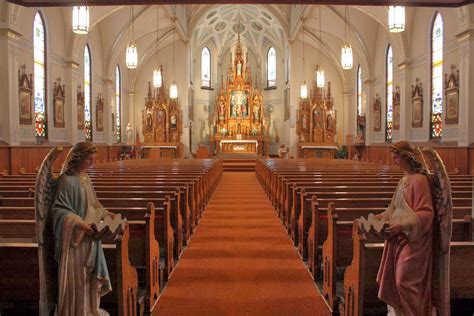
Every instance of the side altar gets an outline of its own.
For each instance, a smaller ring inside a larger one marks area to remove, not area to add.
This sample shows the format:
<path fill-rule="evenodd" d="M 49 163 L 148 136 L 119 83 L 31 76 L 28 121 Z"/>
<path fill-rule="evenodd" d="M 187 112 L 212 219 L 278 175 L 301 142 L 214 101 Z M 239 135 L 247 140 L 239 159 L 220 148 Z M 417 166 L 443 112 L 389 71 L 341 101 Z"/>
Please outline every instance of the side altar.
<path fill-rule="evenodd" d="M 234 59 L 231 52 L 231 65 L 228 69 L 226 82 L 221 84 L 218 95 L 216 97 L 214 114 L 211 117 L 211 133 L 210 138 L 211 146 L 211 150 L 214 154 L 225 153 L 239 153 L 263 155 L 268 155 L 268 128 L 263 111 L 263 99 L 260 91 L 252 86 L 251 71 L 248 62 L 248 56 L 244 60 L 239 35 Z"/>
<path fill-rule="evenodd" d="M 327 91 L 322 88 L 318 88 L 314 82 L 311 89 L 309 98 L 301 100 L 297 113 L 297 132 L 298 136 L 297 153 L 297 158 L 334 158 L 337 150 L 337 144 L 335 139 L 336 129 L 336 111 L 334 108 L 334 102 L 331 93 L 331 84 L 329 81 Z"/>
<path fill-rule="evenodd" d="M 184 158 L 184 149 L 183 145 L 180 141 L 183 129 L 182 122 L 182 113 L 177 99 L 170 98 L 167 89 L 164 84 L 159 88 L 153 88 L 150 81 L 148 84 L 148 94 L 145 100 L 145 109 L 142 110 L 142 130 L 144 137 L 144 142 L 141 147 L 143 157 L 148 159 L 167 158 Z"/>

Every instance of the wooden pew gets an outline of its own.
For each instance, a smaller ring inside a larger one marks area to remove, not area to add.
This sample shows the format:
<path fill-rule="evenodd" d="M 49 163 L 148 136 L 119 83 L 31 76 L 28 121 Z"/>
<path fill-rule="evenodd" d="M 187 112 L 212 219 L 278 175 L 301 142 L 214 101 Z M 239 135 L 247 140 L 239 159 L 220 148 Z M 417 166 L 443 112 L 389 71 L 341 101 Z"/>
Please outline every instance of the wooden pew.
<path fill-rule="evenodd" d="M 359 231 L 357 222 L 355 220 L 352 233 L 353 239 L 353 257 L 351 265 L 346 269 L 344 277 L 344 316 L 365 315 L 371 313 L 386 313 L 386 305 L 377 298 L 378 290 L 378 285 L 376 282 L 376 278 L 383 250 L 383 243 L 368 243 L 365 235 Z M 464 242 L 451 242 L 450 265 L 451 300 L 464 299 L 472 300 L 474 297 L 474 269 L 465 269 L 470 266 L 474 260 L 474 241 L 466 241 Z M 469 313 L 474 313 L 474 307 L 472 303 L 469 309 Z"/>
<path fill-rule="evenodd" d="M 335 310 L 337 309 L 336 302 L 337 285 L 336 272 L 336 267 L 348 267 L 351 263 L 353 253 L 352 231 L 353 221 L 339 221 L 337 212 L 335 208 L 334 203 L 330 203 L 327 210 L 328 231 L 327 238 L 324 242 L 322 248 L 322 262 L 323 284 L 322 291 L 323 295 L 327 300 L 329 305 Z M 473 222 L 471 216 L 467 215 L 464 219 L 453 219 L 452 234 L 452 241 L 472 241 L 472 226 Z M 380 241 L 376 239 L 374 241 Z"/>
<path fill-rule="evenodd" d="M 38 312 L 39 290 L 39 280 L 38 247 L 36 243 L 14 243 L 5 239 L 0 241 L 0 275 L 0 312 L 14 315 L 27 314 L 31 315 Z M 107 262 L 112 285 L 113 291 L 102 298 L 101 307 L 105 308 L 111 315 L 130 316 L 137 316 L 137 300 L 138 279 L 136 269 L 129 264 L 129 231 L 126 227 L 122 237 L 118 238 L 115 244 L 104 245 L 104 252 Z"/>

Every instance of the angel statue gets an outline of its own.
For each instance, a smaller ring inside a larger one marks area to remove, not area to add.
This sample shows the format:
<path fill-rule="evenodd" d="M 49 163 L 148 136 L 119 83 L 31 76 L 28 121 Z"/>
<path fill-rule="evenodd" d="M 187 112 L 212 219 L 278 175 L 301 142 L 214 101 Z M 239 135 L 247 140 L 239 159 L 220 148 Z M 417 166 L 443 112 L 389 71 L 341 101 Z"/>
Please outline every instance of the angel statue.
<path fill-rule="evenodd" d="M 94 224 L 97 220 L 109 215 L 112 219 L 116 215 L 105 210 L 98 200 L 86 170 L 92 165 L 97 148 L 90 142 L 79 142 L 73 146 L 68 155 L 58 179 L 53 178 L 51 168 L 55 160 L 63 149 L 59 147 L 54 148 L 43 161 L 36 180 L 35 209 L 40 268 L 40 316 L 53 314 L 62 316 L 93 315 L 109 315 L 105 310 L 100 309 L 100 298 L 112 289 L 101 241 L 97 236 Z"/>
<path fill-rule="evenodd" d="M 451 237 L 452 204 L 449 180 L 443 163 L 436 152 L 432 149 L 422 149 L 416 148 L 406 141 L 400 141 L 389 147 L 395 163 L 400 167 L 404 174 L 397 187 L 389 207 L 382 213 L 374 217 L 385 220 L 389 226 L 384 230 L 385 242 L 384 249 L 377 277 L 379 288 L 378 297 L 387 304 L 389 315 L 432 315 L 436 309 L 439 315 L 449 315 L 449 244 Z M 430 174 L 426 163 L 425 156 L 431 163 L 434 174 Z"/>

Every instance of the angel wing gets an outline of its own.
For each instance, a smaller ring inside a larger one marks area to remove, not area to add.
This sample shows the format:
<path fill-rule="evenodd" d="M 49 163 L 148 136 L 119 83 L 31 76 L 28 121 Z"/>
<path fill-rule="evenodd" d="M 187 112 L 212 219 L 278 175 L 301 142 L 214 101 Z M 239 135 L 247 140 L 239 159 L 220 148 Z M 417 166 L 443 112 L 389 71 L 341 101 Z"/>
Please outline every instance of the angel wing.
<path fill-rule="evenodd" d="M 452 232 L 452 195 L 450 181 L 446 169 L 442 160 L 436 151 L 431 148 L 423 148 L 422 152 L 429 162 L 433 170 L 433 174 L 429 175 L 432 188 L 433 205 L 435 212 L 435 217 L 433 223 L 433 251 L 432 256 L 433 260 L 432 271 L 432 301 L 436 306 L 439 315 L 450 315 L 450 243 Z"/>
<path fill-rule="evenodd" d="M 62 175 L 66 172 L 67 168 L 67 167 L 73 156 L 72 151 L 73 153 L 73 148 L 71 147 L 65 160 L 62 166 L 60 173 L 60 175 Z"/>
<path fill-rule="evenodd" d="M 436 151 L 431 148 L 423 148 L 422 152 L 429 161 L 433 169 L 433 174 L 430 178 L 432 186 L 433 200 L 435 211 L 435 223 L 439 225 L 440 241 L 439 247 L 444 254 L 449 250 L 449 244 L 451 240 L 452 230 L 452 195 L 450 181 L 446 169 L 442 160 Z"/>
<path fill-rule="evenodd" d="M 56 193 L 57 179 L 52 172 L 52 166 L 55 161 L 64 148 L 57 146 L 50 151 L 43 161 L 36 177 L 35 190 L 35 208 L 36 234 L 38 246 L 40 285 L 40 315 L 50 315 L 54 311 L 55 303 L 57 296 L 57 266 L 54 260 L 54 243 L 51 217 L 49 213 Z"/>

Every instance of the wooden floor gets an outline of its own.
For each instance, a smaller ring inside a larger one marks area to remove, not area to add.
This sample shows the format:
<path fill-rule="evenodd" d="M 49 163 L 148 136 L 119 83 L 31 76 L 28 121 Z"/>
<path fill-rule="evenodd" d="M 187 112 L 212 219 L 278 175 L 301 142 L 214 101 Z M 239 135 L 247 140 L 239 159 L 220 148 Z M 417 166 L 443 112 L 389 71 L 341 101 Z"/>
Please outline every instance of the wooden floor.
<path fill-rule="evenodd" d="M 161 297 L 155 310 L 158 315 L 330 315 L 328 308 L 294 248 L 256 178 L 254 172 L 225 173 L 206 210 L 202 219 Z"/>

